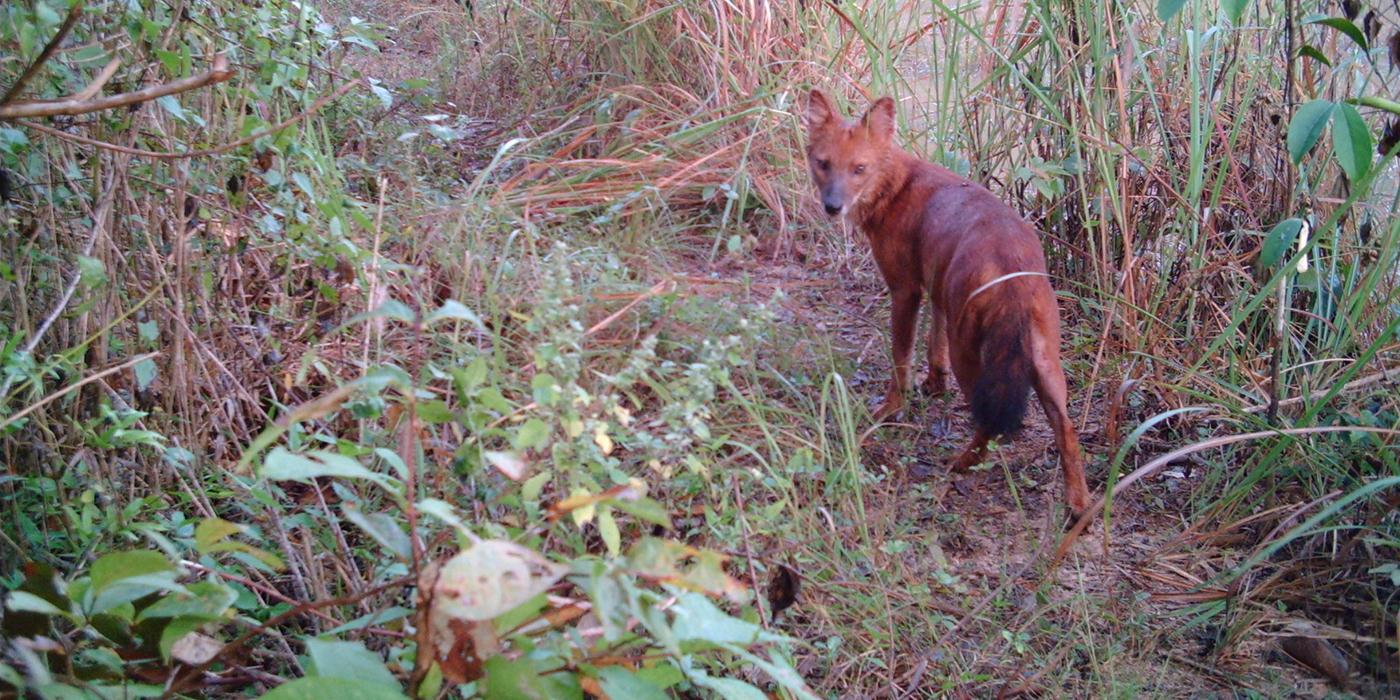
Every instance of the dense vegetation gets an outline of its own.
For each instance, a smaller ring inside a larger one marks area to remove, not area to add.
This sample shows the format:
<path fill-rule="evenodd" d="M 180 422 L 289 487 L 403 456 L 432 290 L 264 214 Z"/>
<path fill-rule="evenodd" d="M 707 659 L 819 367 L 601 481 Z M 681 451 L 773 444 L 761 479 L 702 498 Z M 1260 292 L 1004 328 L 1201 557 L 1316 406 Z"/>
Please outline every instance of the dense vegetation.
<path fill-rule="evenodd" d="M 15 0 L 0 9 L 0 455 L 1 692 L 42 696 L 557 697 L 1181 696 L 1223 690 L 1242 695 L 1338 691 L 1381 697 L 1400 689 L 1400 274 L 1400 103 L 1400 8 L 1388 0 L 879 2 L 632 0 L 424 2 L 393 0 Z M 941 475 L 964 430 L 961 401 L 921 401 L 896 424 L 872 429 L 867 408 L 888 372 L 882 289 L 862 241 L 814 207 L 802 152 L 802 99 L 816 85 L 860 108 L 879 93 L 898 97 L 903 145 L 988 185 L 1041 229 L 1062 307 L 1073 413 L 1086 439 L 1091 485 L 1106 498 L 1093 519 L 1064 534 L 1043 430 L 1033 426 L 969 481 Z M 941 466 L 927 482 L 908 477 L 917 464 Z"/>

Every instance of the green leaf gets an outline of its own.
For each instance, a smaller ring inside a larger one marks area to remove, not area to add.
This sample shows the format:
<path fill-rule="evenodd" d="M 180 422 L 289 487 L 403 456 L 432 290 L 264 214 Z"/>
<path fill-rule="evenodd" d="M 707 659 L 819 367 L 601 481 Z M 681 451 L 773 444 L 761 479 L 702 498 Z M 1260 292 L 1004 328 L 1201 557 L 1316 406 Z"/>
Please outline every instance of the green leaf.
<path fill-rule="evenodd" d="M 1327 100 L 1317 99 L 1304 104 L 1294 115 L 1289 125 L 1286 142 L 1290 156 L 1294 163 L 1299 163 L 1320 137 L 1335 107 L 1334 103 Z"/>
<path fill-rule="evenodd" d="M 1160 20 L 1164 22 L 1168 21 L 1182 10 L 1185 4 L 1185 0 L 1158 0 L 1157 7 L 1157 14 Z"/>
<path fill-rule="evenodd" d="M 224 618 L 237 598 L 237 593 L 225 585 L 208 581 L 187 584 L 185 592 L 176 592 L 166 596 L 143 610 L 136 618 L 138 622 L 154 618 L 195 618 L 210 621 Z"/>
<path fill-rule="evenodd" d="M 79 255 L 77 259 L 80 280 L 85 287 L 90 288 L 105 284 L 108 280 L 104 265 L 101 260 L 92 257 Z"/>
<path fill-rule="evenodd" d="M 104 555 L 93 563 L 91 570 L 91 592 L 100 592 L 123 580 L 151 574 L 166 573 L 174 573 L 174 567 L 162 554 L 152 551 L 128 551 Z"/>
<path fill-rule="evenodd" d="M 407 561 L 411 556 L 411 540 L 391 515 L 381 512 L 367 513 L 348 503 L 342 503 L 342 510 L 347 520 L 353 523 L 402 561 Z"/>
<path fill-rule="evenodd" d="M 419 418 L 429 424 L 441 424 L 451 422 L 456 418 L 444 400 L 432 400 L 416 403 L 416 413 Z"/>
<path fill-rule="evenodd" d="M 279 686 L 261 697 L 265 700 L 402 700 L 406 697 L 401 690 L 377 684 L 369 684 L 337 677 L 316 676 L 301 678 Z"/>
<path fill-rule="evenodd" d="M 379 80 L 374 79 L 370 79 L 369 84 L 371 91 L 380 101 L 383 109 L 387 110 L 392 106 L 393 100 L 392 94 L 385 88 Z"/>
<path fill-rule="evenodd" d="M 616 557 L 620 551 L 620 533 L 610 507 L 604 507 L 598 509 L 597 520 L 597 525 L 600 535 L 607 549 L 609 556 Z"/>
<path fill-rule="evenodd" d="M 697 672 L 690 678 L 698 685 L 714 690 L 723 700 L 767 700 L 767 696 L 757 688 L 745 682 L 736 679 L 711 677 Z"/>
<path fill-rule="evenodd" d="M 86 611 L 91 616 L 160 591 L 182 592 L 186 590 L 176 582 L 177 571 L 162 554 L 152 551 L 131 551 L 105 555 L 93 564 Z"/>
<path fill-rule="evenodd" d="M 424 325 L 429 327 L 444 320 L 454 320 L 463 321 L 479 330 L 485 331 L 485 327 L 479 315 L 458 301 L 449 299 L 443 303 L 441 307 L 430 313 L 424 320 Z"/>
<path fill-rule="evenodd" d="M 68 616 L 69 614 L 43 598 L 25 591 L 11 591 L 4 606 L 12 612 L 26 612 L 52 616 L 56 615 L 63 616 Z"/>
<path fill-rule="evenodd" d="M 1300 218 L 1289 218 L 1276 225 L 1267 235 L 1261 248 L 1257 262 L 1258 267 L 1263 270 L 1270 270 L 1283 258 L 1291 244 L 1295 241 L 1303 223 Z"/>
<path fill-rule="evenodd" d="M 533 398 L 535 402 L 543 406 L 552 406 L 560 395 L 560 388 L 558 382 L 552 375 L 542 373 L 534 376 L 531 381 Z"/>
<path fill-rule="evenodd" d="M 319 477 L 332 477 L 368 480 L 394 492 L 398 481 L 368 469 L 352 458 L 326 451 L 313 451 L 301 456 L 279 446 L 267 455 L 261 473 L 264 478 L 271 480 L 288 480 L 307 481 Z"/>
<path fill-rule="evenodd" d="M 244 527 L 218 518 L 208 518 L 200 521 L 196 528 L 195 535 L 196 549 L 202 554 L 212 554 L 222 552 L 242 552 L 259 560 L 271 568 L 279 570 L 283 567 L 282 561 L 275 555 L 246 543 L 233 540 L 233 536 L 244 532 Z"/>
<path fill-rule="evenodd" d="M 198 618 L 177 618 L 168 622 L 161 632 L 158 647 L 162 657 L 167 663 L 171 660 L 175 645 L 187 637 L 192 637 L 185 643 L 192 647 L 202 641 L 201 636 L 197 630 L 205 625 L 208 621 Z"/>
<path fill-rule="evenodd" d="M 454 375 L 459 384 L 459 388 L 465 392 L 475 388 L 483 383 L 487 377 L 488 367 L 484 357 L 477 357 L 467 366 L 458 370 Z"/>
<path fill-rule="evenodd" d="M 149 320 L 137 324 L 139 338 L 149 346 L 154 345 L 159 339 L 159 327 L 155 320 Z"/>
<path fill-rule="evenodd" d="M 553 673 L 546 675 L 535 668 L 528 658 L 512 660 L 498 654 L 485 661 L 485 676 L 481 686 L 485 700 L 582 700 L 583 694 L 576 674 L 565 672 Z"/>
<path fill-rule="evenodd" d="M 50 26 L 58 24 L 61 19 L 59 14 L 45 2 L 37 2 L 34 7 L 35 16 L 39 23 L 46 26 Z"/>
<path fill-rule="evenodd" d="M 195 545 L 198 552 L 205 554 L 209 553 L 214 546 L 233 536 L 243 532 L 243 526 L 215 517 L 202 519 L 196 527 L 195 532 Z"/>
<path fill-rule="evenodd" d="M 663 689 L 633 672 L 620 666 L 609 666 L 599 669 L 598 678 L 600 685 L 609 698 L 636 700 L 667 700 L 667 696 Z"/>
<path fill-rule="evenodd" d="M 678 602 L 671 608 L 674 615 L 673 633 L 679 641 L 690 641 L 703 642 L 717 645 L 730 644 L 745 646 L 763 641 L 777 641 L 782 638 L 765 631 L 757 625 L 731 616 L 723 612 L 701 593 L 686 592 L 678 595 Z"/>
<path fill-rule="evenodd" d="M 542 591 L 512 609 L 497 616 L 492 621 L 497 635 L 505 635 L 525 623 L 536 618 L 548 603 L 548 596 L 547 592 Z"/>
<path fill-rule="evenodd" d="M 379 318 L 388 318 L 401 321 L 405 323 L 411 323 L 415 317 L 414 312 L 403 303 L 390 298 L 378 307 L 370 311 L 356 315 L 344 323 L 342 327 L 348 326 L 368 320 Z"/>
<path fill-rule="evenodd" d="M 1331 61 L 1318 49 L 1314 46 L 1310 45 L 1305 45 L 1298 50 L 1299 57 L 1305 56 L 1320 62 L 1329 67 L 1333 67 Z"/>
<path fill-rule="evenodd" d="M 1351 182 L 1355 183 L 1367 174 L 1371 165 L 1374 145 L 1368 127 L 1356 108 L 1349 104 L 1339 102 L 1333 121 L 1332 128 L 1334 156 Z"/>
<path fill-rule="evenodd" d="M 668 529 L 672 527 L 668 512 L 662 504 L 652 499 L 643 497 L 633 500 L 613 499 L 609 501 L 614 507 L 640 519 L 662 526 Z"/>
<path fill-rule="evenodd" d="M 366 628 L 372 625 L 380 625 L 407 617 L 415 611 L 399 606 L 392 607 L 376 610 L 337 627 L 326 632 L 327 635 L 334 635 Z"/>
<path fill-rule="evenodd" d="M 324 678 L 337 678 L 385 687 L 396 692 L 400 690 L 400 683 L 386 667 L 381 657 L 368 649 L 360 642 L 312 638 L 306 638 L 305 643 L 310 663 L 308 673 Z"/>
<path fill-rule="evenodd" d="M 1341 17 L 1331 17 L 1318 14 L 1306 16 L 1301 22 L 1305 24 L 1319 24 L 1331 27 L 1345 34 L 1364 51 L 1370 50 L 1364 33 L 1351 21 Z"/>
<path fill-rule="evenodd" d="M 521 425 L 515 436 L 514 443 L 515 448 L 521 450 L 532 449 L 542 446 L 549 436 L 548 426 L 541 420 L 537 418 L 531 418 Z"/>
<path fill-rule="evenodd" d="M 1238 25 L 1248 4 L 1248 0 L 1222 0 L 1221 5 L 1230 21 L 1234 25 Z"/>
<path fill-rule="evenodd" d="M 521 489 L 521 499 L 526 502 L 533 502 L 537 501 L 545 485 L 553 478 L 553 471 L 546 470 L 539 473 L 533 476 L 524 483 Z"/>

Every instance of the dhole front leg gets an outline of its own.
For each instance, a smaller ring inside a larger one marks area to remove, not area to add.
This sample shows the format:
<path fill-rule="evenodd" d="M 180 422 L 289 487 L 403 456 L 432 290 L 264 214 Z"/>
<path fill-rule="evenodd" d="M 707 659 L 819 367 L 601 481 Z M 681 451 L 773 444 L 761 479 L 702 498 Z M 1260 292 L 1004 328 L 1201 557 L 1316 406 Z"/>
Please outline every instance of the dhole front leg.
<path fill-rule="evenodd" d="M 893 373 L 886 396 L 881 406 L 875 411 L 874 418 L 878 421 L 890 417 L 903 408 L 905 392 L 909 384 L 910 358 L 912 352 L 918 312 L 922 297 L 920 291 L 916 288 L 912 290 L 891 289 L 892 307 L 892 349 Z"/>
<path fill-rule="evenodd" d="M 928 374 L 921 385 L 921 389 L 927 396 L 939 396 L 947 391 L 947 377 L 950 371 L 950 366 L 946 314 L 930 303 L 929 312 L 930 321 L 927 337 Z"/>

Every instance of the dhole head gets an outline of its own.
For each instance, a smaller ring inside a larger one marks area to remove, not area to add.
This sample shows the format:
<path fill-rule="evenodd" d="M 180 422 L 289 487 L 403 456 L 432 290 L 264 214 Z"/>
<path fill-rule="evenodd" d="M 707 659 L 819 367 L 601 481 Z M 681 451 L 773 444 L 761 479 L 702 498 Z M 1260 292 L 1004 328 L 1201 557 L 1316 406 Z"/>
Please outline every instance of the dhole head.
<path fill-rule="evenodd" d="M 808 136 L 807 156 L 810 170 L 825 210 L 829 215 L 836 216 L 848 210 L 872 184 L 892 146 L 895 127 L 895 108 L 893 100 L 888 97 L 877 99 L 860 119 L 844 119 L 825 94 L 818 90 L 810 92 L 807 114 Z"/>

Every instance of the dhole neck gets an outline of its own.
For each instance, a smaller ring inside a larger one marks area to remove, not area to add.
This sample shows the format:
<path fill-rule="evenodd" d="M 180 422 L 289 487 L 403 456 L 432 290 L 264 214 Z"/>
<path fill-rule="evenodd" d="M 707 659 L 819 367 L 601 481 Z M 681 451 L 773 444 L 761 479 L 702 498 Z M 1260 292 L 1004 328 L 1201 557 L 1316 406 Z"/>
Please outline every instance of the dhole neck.
<path fill-rule="evenodd" d="M 893 149 L 881 167 L 879 180 L 861 198 L 856 213 L 856 221 L 868 235 L 879 229 L 878 223 L 895 203 L 899 196 L 907 187 L 912 174 L 908 162 L 909 156 L 901 150 Z"/>

